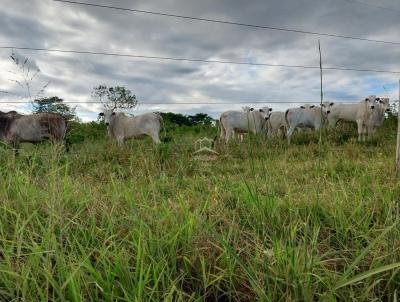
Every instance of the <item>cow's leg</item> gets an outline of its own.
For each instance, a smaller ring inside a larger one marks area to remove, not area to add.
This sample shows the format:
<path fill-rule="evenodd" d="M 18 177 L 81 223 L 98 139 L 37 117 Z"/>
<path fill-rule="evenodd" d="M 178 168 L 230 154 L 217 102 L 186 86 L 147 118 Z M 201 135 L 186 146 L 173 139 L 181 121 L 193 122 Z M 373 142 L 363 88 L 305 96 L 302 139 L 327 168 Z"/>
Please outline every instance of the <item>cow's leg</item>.
<path fill-rule="evenodd" d="M 287 133 L 287 137 L 288 143 L 290 146 L 291 141 L 291 137 L 296 127 L 294 127 L 290 126 L 288 131 Z"/>
<path fill-rule="evenodd" d="M 367 139 L 367 126 L 363 124 L 363 141 L 364 143 Z"/>
<path fill-rule="evenodd" d="M 362 121 L 357 121 L 358 135 L 358 141 L 361 142 L 363 141 L 364 126 Z"/>
<path fill-rule="evenodd" d="M 270 128 L 267 133 L 267 137 L 270 139 L 275 137 L 276 136 L 276 132 L 275 129 Z"/>
<path fill-rule="evenodd" d="M 234 136 L 234 130 L 232 129 L 224 129 L 226 130 L 226 134 L 225 139 L 226 143 L 228 143 L 230 139 Z"/>
<path fill-rule="evenodd" d="M 278 134 L 281 138 L 283 141 L 285 138 L 285 136 L 286 132 L 287 132 L 285 127 L 281 128 L 279 128 L 278 133 Z"/>
<path fill-rule="evenodd" d="M 118 146 L 121 147 L 123 146 L 124 141 L 124 137 L 120 136 L 116 138 Z"/>
<path fill-rule="evenodd" d="M 221 130 L 220 136 L 220 140 L 224 140 L 226 136 L 226 131 L 222 123 L 220 121 L 220 132 Z"/>
<path fill-rule="evenodd" d="M 13 152 L 14 150 L 14 155 L 17 157 L 19 154 L 19 142 L 17 141 L 13 141 L 12 144 Z"/>
<path fill-rule="evenodd" d="M 62 142 L 64 143 L 65 151 L 68 153 L 70 150 L 70 143 L 68 139 L 66 139 Z"/>
<path fill-rule="evenodd" d="M 328 129 L 330 129 L 330 130 L 336 127 L 336 125 L 338 121 L 334 119 L 329 119 L 328 117 Z"/>
<path fill-rule="evenodd" d="M 376 128 L 372 126 L 368 126 L 367 131 L 368 138 L 372 138 L 375 134 L 376 130 Z"/>
<path fill-rule="evenodd" d="M 159 138 L 159 134 L 160 133 L 157 132 L 153 133 L 150 135 L 152 139 L 155 144 L 160 144 L 161 142 Z"/>

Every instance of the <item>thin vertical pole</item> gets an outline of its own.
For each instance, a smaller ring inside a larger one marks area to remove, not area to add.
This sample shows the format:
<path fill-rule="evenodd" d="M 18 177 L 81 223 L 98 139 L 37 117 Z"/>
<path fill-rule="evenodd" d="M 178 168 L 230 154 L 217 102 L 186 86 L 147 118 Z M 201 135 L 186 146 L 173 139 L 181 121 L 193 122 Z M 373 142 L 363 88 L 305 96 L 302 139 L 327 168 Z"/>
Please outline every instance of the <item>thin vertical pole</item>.
<path fill-rule="evenodd" d="M 320 102 L 321 108 L 322 110 L 323 96 L 323 81 L 322 64 L 322 59 L 321 50 L 320 39 L 318 42 L 319 47 L 319 51 L 320 67 Z M 321 116 L 322 118 L 322 115 Z"/>
<path fill-rule="evenodd" d="M 321 160 L 321 156 L 322 136 L 323 114 L 322 106 L 323 100 L 323 79 L 322 64 L 322 60 L 321 47 L 320 40 L 318 40 L 319 59 L 320 71 L 320 120 L 319 137 L 319 141 L 318 154 L 319 152 L 318 161 L 318 178 L 317 199 L 317 203 L 319 202 L 319 198 L 320 178 Z"/>
<path fill-rule="evenodd" d="M 400 176 L 400 79 L 399 81 L 399 97 L 397 109 L 398 113 L 398 122 L 397 139 L 397 143 L 396 160 L 396 173 L 399 178 Z"/>

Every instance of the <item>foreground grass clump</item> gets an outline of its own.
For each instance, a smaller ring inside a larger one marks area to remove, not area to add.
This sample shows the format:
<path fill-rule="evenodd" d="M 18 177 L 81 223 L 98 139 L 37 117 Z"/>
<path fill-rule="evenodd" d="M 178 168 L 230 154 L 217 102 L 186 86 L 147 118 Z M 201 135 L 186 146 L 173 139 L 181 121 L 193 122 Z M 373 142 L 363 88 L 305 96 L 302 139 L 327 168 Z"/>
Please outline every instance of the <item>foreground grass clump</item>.
<path fill-rule="evenodd" d="M 323 301 L 395 301 L 400 292 L 400 240 L 399 217 L 400 183 L 395 179 L 393 169 L 395 144 L 394 135 L 363 146 L 351 140 L 342 145 L 330 138 L 321 145 L 321 159 L 315 137 L 305 142 L 300 139 L 288 148 L 285 144 L 249 138 L 241 145 L 234 143 L 228 147 L 218 146 L 219 156 L 213 162 L 193 159 L 194 142 L 202 133 L 188 133 L 179 136 L 171 143 L 155 148 L 150 141 L 132 141 L 122 150 L 104 140 L 75 145 L 71 154 L 65 155 L 49 146 L 27 150 L 15 161 L 7 150 L 1 150 L 0 177 L 0 241 L 0 300 L 46 301 Z"/>

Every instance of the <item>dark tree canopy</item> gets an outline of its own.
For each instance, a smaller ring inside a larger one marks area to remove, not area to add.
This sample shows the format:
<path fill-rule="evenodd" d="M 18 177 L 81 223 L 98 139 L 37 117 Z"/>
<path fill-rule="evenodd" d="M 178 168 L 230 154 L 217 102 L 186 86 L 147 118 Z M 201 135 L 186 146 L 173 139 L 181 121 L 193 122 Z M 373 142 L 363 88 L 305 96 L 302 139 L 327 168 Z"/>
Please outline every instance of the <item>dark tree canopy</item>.
<path fill-rule="evenodd" d="M 63 99 L 60 98 L 56 96 L 52 96 L 54 97 L 42 98 L 34 100 L 33 104 L 35 113 L 46 112 L 58 113 L 66 118 L 66 120 L 76 120 L 78 119 L 76 113 L 76 108 L 72 108 L 63 102 Z"/>
<path fill-rule="evenodd" d="M 160 113 L 163 118 L 165 122 L 179 126 L 184 126 L 205 125 L 211 125 L 213 120 L 213 118 L 209 116 L 210 115 L 204 113 L 200 113 L 193 115 L 185 115 L 177 113 L 168 112 L 166 113 Z"/>
<path fill-rule="evenodd" d="M 207 114 L 205 113 L 196 113 L 198 114 L 188 116 L 189 121 L 194 125 L 211 125 L 213 120 L 214 119 Z"/>
<path fill-rule="evenodd" d="M 129 109 L 134 108 L 137 104 L 137 100 L 135 95 L 128 89 L 122 86 L 108 87 L 105 85 L 99 85 L 93 89 L 92 96 L 98 99 L 103 105 L 104 109 Z"/>

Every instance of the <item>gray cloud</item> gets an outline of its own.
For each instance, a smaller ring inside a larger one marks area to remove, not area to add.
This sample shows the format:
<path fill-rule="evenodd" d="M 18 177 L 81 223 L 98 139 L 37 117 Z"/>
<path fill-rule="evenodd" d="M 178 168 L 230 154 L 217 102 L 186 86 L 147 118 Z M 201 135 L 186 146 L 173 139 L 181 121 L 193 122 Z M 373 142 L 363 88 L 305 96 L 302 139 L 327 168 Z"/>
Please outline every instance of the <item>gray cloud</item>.
<path fill-rule="evenodd" d="M 64 4 L 47 0 L 16 1 L 4 0 L 0 12 L 0 45 L 10 45 L 140 54 L 144 55 L 245 61 L 300 65 L 318 65 L 318 37 L 297 34 L 227 25 L 175 19 L 164 17 Z M 90 95 L 93 87 L 100 84 L 115 85 L 124 85 L 131 89 L 142 103 L 135 112 L 159 110 L 193 113 L 203 111 L 217 116 L 221 111 L 232 108 L 239 108 L 243 105 L 172 105 L 177 102 L 214 102 L 299 101 L 310 102 L 319 100 L 319 70 L 309 70 L 227 65 L 207 63 L 178 62 L 97 56 L 20 51 L 22 55 L 29 57 L 42 70 L 38 82 L 52 81 L 46 93 L 50 95 L 57 95 L 69 101 L 93 101 Z M 399 21 L 398 14 L 340 0 L 301 0 L 263 1 L 224 0 L 218 1 L 171 0 L 152 2 L 143 0 L 131 1 L 124 0 L 112 1 L 101 0 L 96 3 L 248 23 L 358 36 L 395 41 L 400 39 L 398 33 Z M 324 65 L 361 68 L 400 70 L 399 46 L 321 37 Z M 370 94 L 387 94 L 381 86 L 386 85 L 393 96 L 398 75 L 334 71 L 324 71 L 324 87 L 326 99 L 356 101 Z M 9 79 L 7 72 L 11 67 L 9 60 L 10 51 L 0 49 L 0 90 L 6 90 L 18 95 L 17 89 Z M 94 118 L 101 107 L 95 103 L 77 106 L 79 114 L 86 120 Z M 19 97 L 0 93 L 0 103 Z M 171 102 L 171 105 L 147 106 L 148 101 Z M 395 0 L 387 0 L 382 5 L 400 9 Z M 273 105 L 278 111 L 292 104 Z M 6 108 L 5 104 L 0 104 L 0 110 Z"/>

